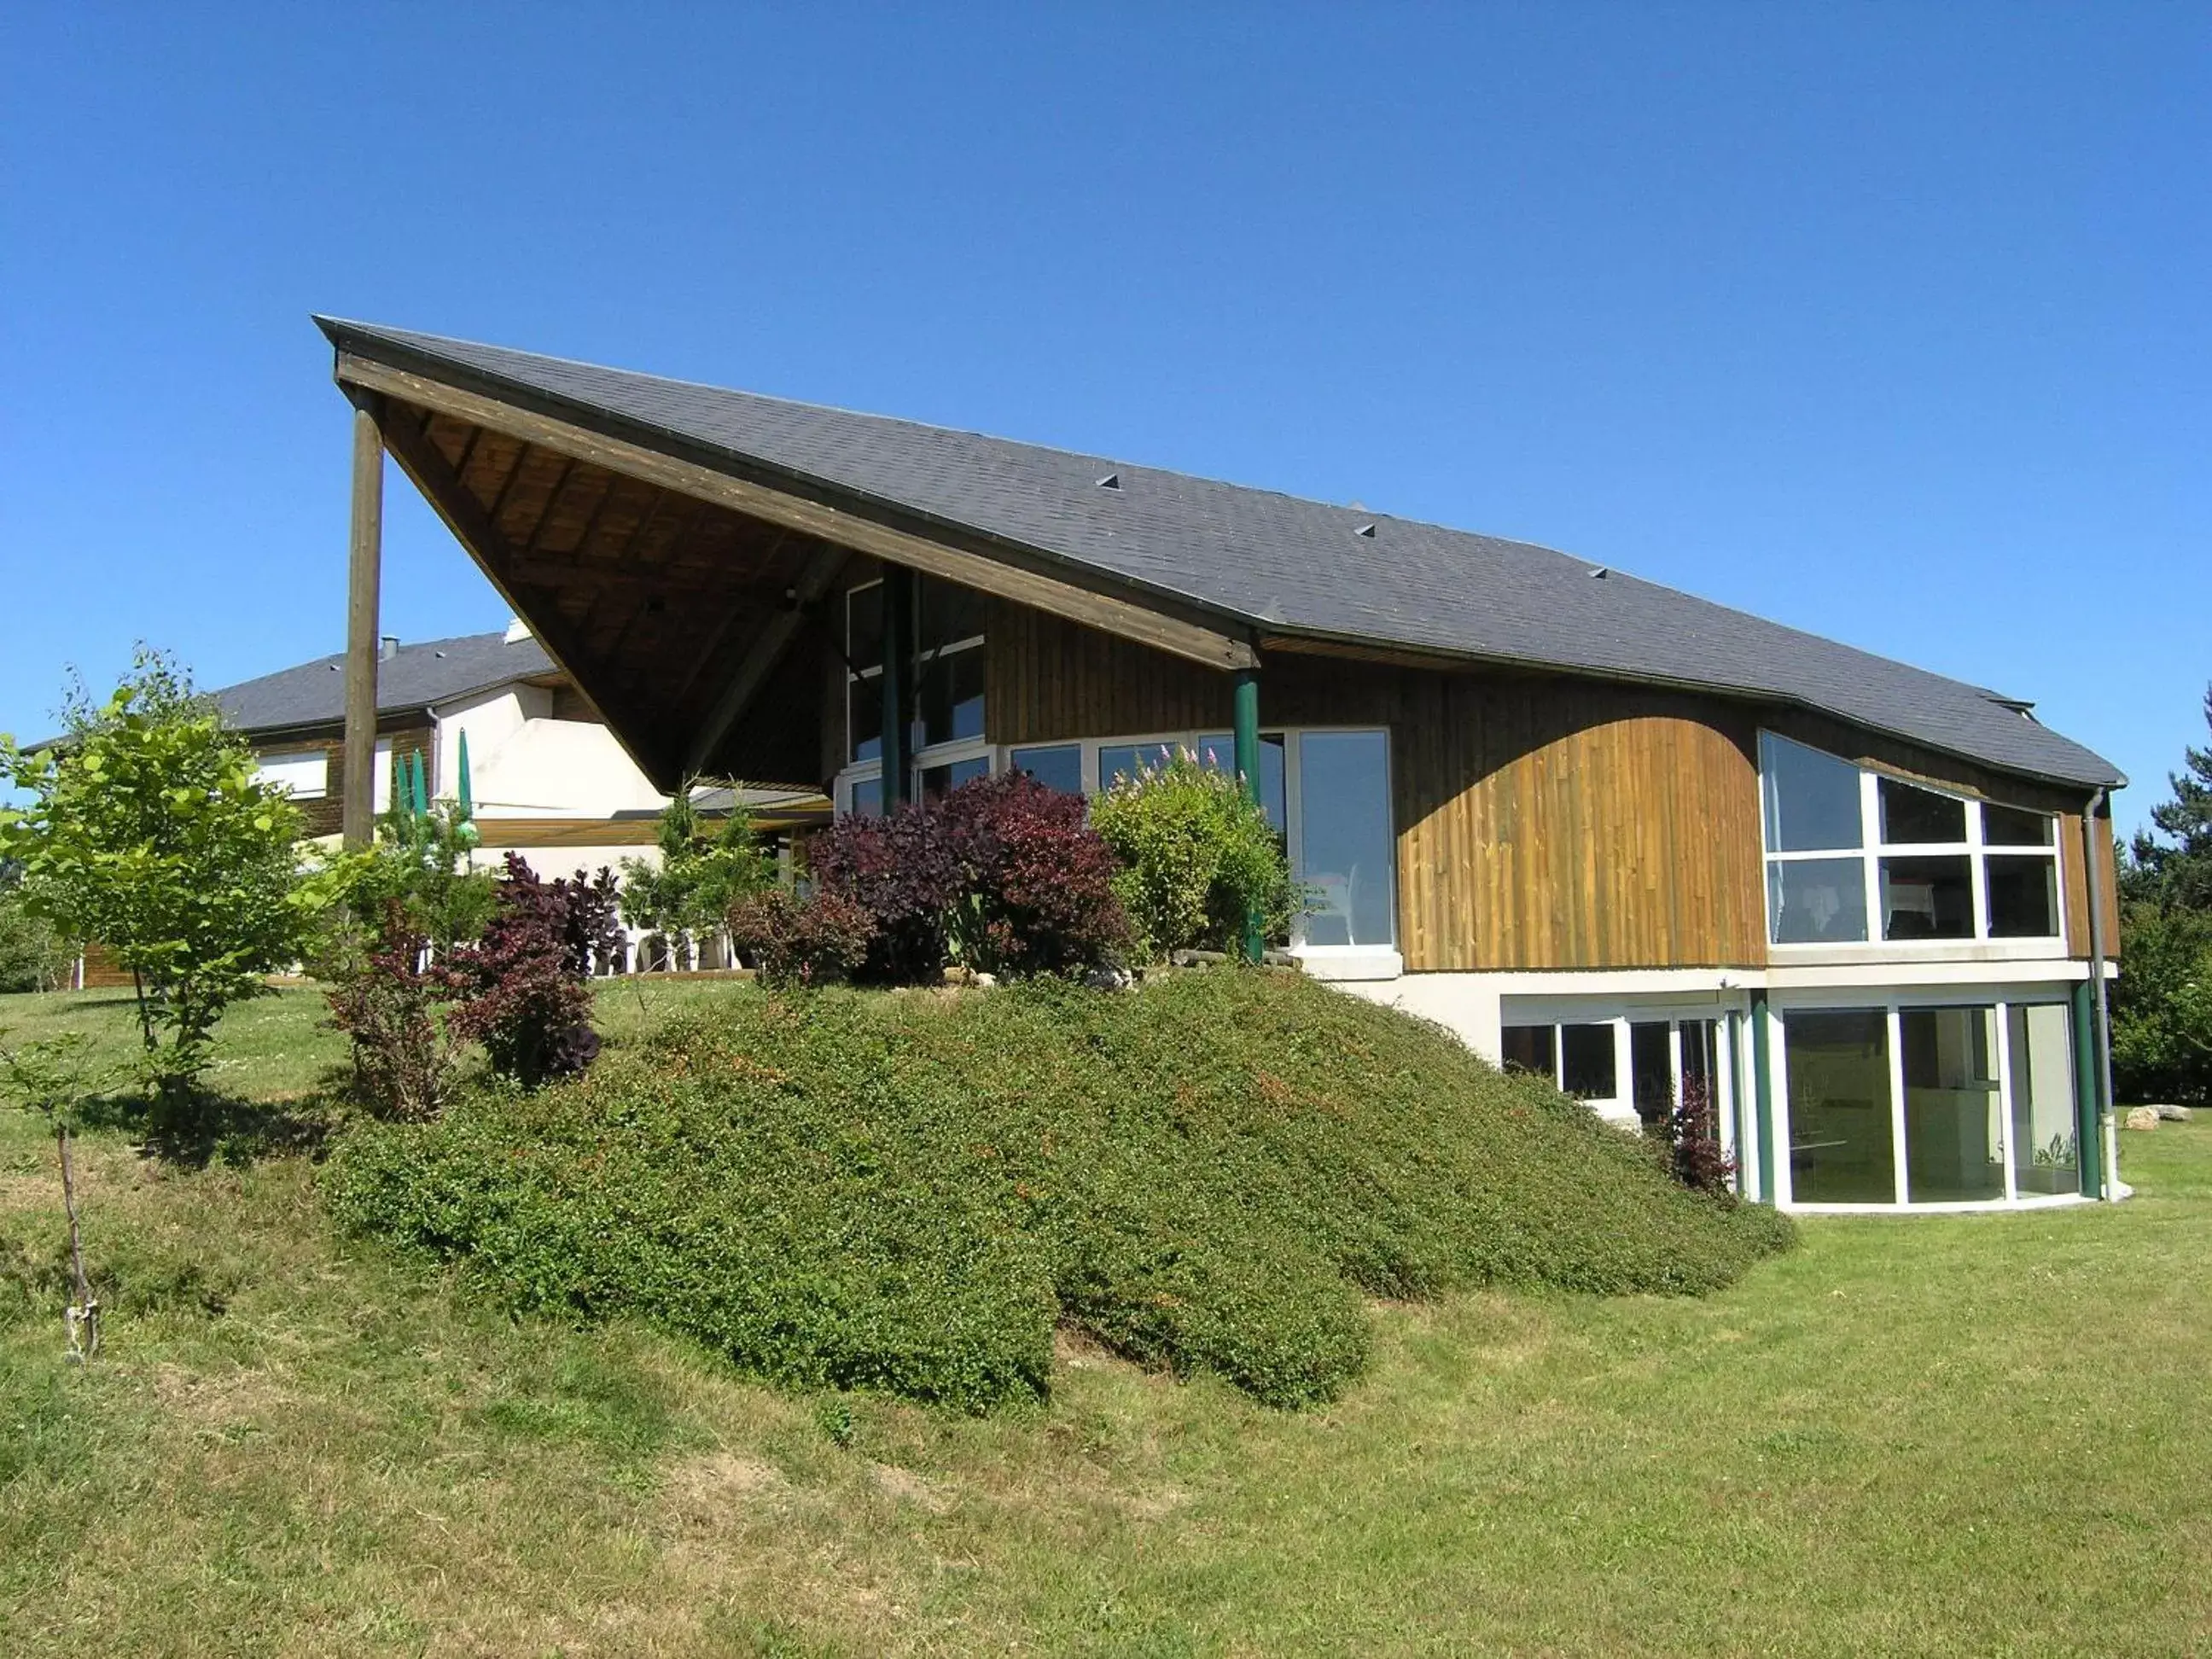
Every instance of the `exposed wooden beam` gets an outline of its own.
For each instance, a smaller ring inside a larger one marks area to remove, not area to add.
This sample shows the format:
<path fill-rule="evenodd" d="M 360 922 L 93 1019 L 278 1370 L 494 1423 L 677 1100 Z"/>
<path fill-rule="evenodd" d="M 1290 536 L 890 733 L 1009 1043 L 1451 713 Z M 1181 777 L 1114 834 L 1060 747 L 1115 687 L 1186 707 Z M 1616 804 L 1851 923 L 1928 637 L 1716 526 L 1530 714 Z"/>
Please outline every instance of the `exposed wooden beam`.
<path fill-rule="evenodd" d="M 518 601 L 509 586 L 507 567 L 517 550 L 474 494 L 465 488 L 433 445 L 400 420 L 387 420 L 383 423 L 385 445 L 459 542 L 468 550 L 516 617 L 527 617 L 536 638 L 571 683 L 582 689 L 586 682 L 575 670 L 581 655 L 574 632 L 564 617 L 551 605 L 528 610 Z M 663 787 L 673 787 L 657 761 L 639 752 L 630 741 L 631 721 L 602 708 L 611 716 L 608 727 L 641 771 Z"/>
<path fill-rule="evenodd" d="M 846 550 L 834 545 L 823 548 L 813 556 L 794 586 L 793 599 L 769 620 L 747 651 L 729 683 L 695 734 L 688 750 L 687 770 L 695 775 L 704 772 L 714 754 L 781 659 L 805 620 L 807 608 L 819 602 L 849 556 Z"/>
<path fill-rule="evenodd" d="M 341 829 L 344 845 L 354 851 L 368 847 L 374 836 L 374 763 L 378 699 L 383 465 L 385 447 L 378 425 L 383 398 L 373 393 L 360 398 L 353 411 L 347 654 Z"/>
<path fill-rule="evenodd" d="M 583 459 L 887 560 L 1220 669 L 1255 667 L 1258 657 L 1249 640 L 1010 562 L 954 547 L 872 519 L 526 409 L 349 353 L 341 353 L 336 370 L 339 380 L 487 426 L 534 446 Z"/>

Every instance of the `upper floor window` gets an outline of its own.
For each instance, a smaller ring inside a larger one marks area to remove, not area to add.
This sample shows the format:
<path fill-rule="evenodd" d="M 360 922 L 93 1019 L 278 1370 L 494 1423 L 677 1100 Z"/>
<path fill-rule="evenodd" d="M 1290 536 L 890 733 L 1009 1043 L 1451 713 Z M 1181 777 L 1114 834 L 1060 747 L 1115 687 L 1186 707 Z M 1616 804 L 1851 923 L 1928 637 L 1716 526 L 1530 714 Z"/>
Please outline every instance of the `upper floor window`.
<path fill-rule="evenodd" d="M 916 578 L 916 639 L 908 749 L 910 755 L 953 744 L 980 742 L 983 737 L 987 660 L 984 650 L 985 598 L 972 591 L 924 574 Z M 848 762 L 880 760 L 882 735 L 883 584 L 879 580 L 848 591 L 847 623 Z"/>
<path fill-rule="evenodd" d="M 329 754 L 325 749 L 316 748 L 290 751 L 270 751 L 258 756 L 258 781 L 288 789 L 295 799 L 324 799 L 328 793 Z"/>
<path fill-rule="evenodd" d="M 2060 933 L 2055 824 L 2051 815 L 1972 800 L 1875 773 L 1770 732 L 1760 733 L 1760 759 L 1771 941 L 1778 945 L 2056 938 Z"/>

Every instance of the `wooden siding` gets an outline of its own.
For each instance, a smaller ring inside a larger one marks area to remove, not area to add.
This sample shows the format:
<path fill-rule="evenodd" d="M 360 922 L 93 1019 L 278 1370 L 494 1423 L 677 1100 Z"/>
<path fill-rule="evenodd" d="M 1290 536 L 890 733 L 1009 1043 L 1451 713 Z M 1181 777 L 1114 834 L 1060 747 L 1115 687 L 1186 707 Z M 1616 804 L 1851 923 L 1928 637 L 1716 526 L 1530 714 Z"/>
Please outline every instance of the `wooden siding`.
<path fill-rule="evenodd" d="M 323 797 L 296 799 L 308 839 L 340 834 L 344 798 L 342 733 L 325 732 L 295 737 L 257 733 L 253 740 L 258 756 L 296 755 L 320 749 L 326 755 L 327 787 Z M 386 719 L 377 732 L 378 743 L 390 742 L 393 753 L 406 756 L 422 753 L 427 776 L 434 771 L 432 750 L 433 729 L 428 725 L 398 726 Z M 382 773 L 388 776 L 392 761 L 388 755 L 379 761 Z"/>
<path fill-rule="evenodd" d="M 1747 710 L 1716 701 L 1563 678 L 1443 672 L 1281 653 L 1261 671 L 1262 725 L 1376 725 L 1391 730 L 1401 954 L 1414 970 L 1762 965 L 1765 960 L 1753 720 Z M 992 617 L 987 723 L 993 741 L 1011 744 L 1228 727 L 1229 678 L 1036 612 L 1002 605 Z"/>

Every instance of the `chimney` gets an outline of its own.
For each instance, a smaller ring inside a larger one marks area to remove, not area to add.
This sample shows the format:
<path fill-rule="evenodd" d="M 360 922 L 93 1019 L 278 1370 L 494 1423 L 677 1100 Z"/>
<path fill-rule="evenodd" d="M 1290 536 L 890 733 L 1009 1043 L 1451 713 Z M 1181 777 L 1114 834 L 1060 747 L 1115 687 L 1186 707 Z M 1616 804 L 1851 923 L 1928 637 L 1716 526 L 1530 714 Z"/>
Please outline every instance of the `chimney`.
<path fill-rule="evenodd" d="M 401 645 L 398 636 L 386 635 L 380 638 L 379 656 L 380 660 L 389 660 L 396 657 Z"/>

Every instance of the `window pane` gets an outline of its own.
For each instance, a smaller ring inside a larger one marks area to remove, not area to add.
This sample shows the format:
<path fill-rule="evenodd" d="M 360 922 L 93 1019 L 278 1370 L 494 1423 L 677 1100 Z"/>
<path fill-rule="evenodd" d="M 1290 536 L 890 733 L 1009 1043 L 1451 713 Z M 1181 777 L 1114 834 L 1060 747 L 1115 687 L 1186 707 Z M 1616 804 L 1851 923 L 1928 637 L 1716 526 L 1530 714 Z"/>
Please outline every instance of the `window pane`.
<path fill-rule="evenodd" d="M 848 811 L 859 816 L 875 816 L 880 814 L 882 808 L 882 793 L 880 779 L 871 778 L 854 781 L 850 787 Z"/>
<path fill-rule="evenodd" d="M 1669 1025 L 1668 1022 L 1634 1023 L 1630 1027 L 1632 1103 L 1638 1116 L 1649 1129 L 1662 1129 L 1671 1116 L 1674 1101 L 1674 1085 Z"/>
<path fill-rule="evenodd" d="M 924 800 L 936 800 L 952 789 L 975 779 L 989 775 L 990 763 L 988 756 L 970 758 L 924 768 L 920 770 L 920 798 Z"/>
<path fill-rule="evenodd" d="M 921 650 L 926 653 L 958 642 L 981 637 L 985 631 L 987 599 L 978 592 L 925 575 L 919 583 L 918 603 L 919 606 L 918 638 Z"/>
<path fill-rule="evenodd" d="M 1989 931 L 1992 938 L 2054 937 L 2059 933 L 2055 860 L 2045 854 L 1992 854 L 1985 858 Z"/>
<path fill-rule="evenodd" d="M 1717 1096 L 1717 1022 L 1708 1020 L 1685 1020 L 1678 1024 L 1681 1074 L 1677 1095 L 1681 1106 L 1699 1109 L 1707 1134 L 1718 1136 L 1720 1103 Z"/>
<path fill-rule="evenodd" d="M 1769 899 L 1774 944 L 1863 942 L 1867 938 L 1863 860 L 1853 858 L 1771 862 L 1769 867 Z"/>
<path fill-rule="evenodd" d="M 1549 1024 L 1508 1026 L 1502 1031 L 1502 1060 L 1504 1071 L 1532 1073 L 1556 1085 L 1555 1044 L 1556 1028 Z"/>
<path fill-rule="evenodd" d="M 878 582 L 852 590 L 848 596 L 848 634 L 847 652 L 849 670 L 856 672 L 881 666 L 883 657 L 882 584 Z"/>
<path fill-rule="evenodd" d="M 878 677 L 848 681 L 848 759 L 854 762 L 881 758 L 882 683 Z"/>
<path fill-rule="evenodd" d="M 1984 843 L 1994 846 L 2049 847 L 2053 844 L 2054 820 L 2050 815 L 1985 803 L 1982 807 Z"/>
<path fill-rule="evenodd" d="M 1282 733 L 1261 733 L 1260 742 L 1259 798 L 1264 811 L 1279 835 L 1286 833 L 1285 738 Z M 1232 734 L 1210 733 L 1195 738 L 1193 744 L 1200 766 L 1225 773 L 1234 771 L 1234 748 Z"/>
<path fill-rule="evenodd" d="M 1584 1100 L 1613 1100 L 1619 1096 L 1613 1027 L 1610 1024 L 1571 1024 L 1559 1027 L 1562 1090 L 1568 1094 Z"/>
<path fill-rule="evenodd" d="M 1783 1016 L 1788 1080 L 1789 1143 L 1793 1197 L 1808 1203 L 1890 1203 L 1895 1197 L 1887 1015 L 1879 1010 L 1791 1011 Z"/>
<path fill-rule="evenodd" d="M 1302 865 L 1297 878 L 1311 889 L 1316 908 L 1303 921 L 1305 944 L 1389 946 L 1395 938 L 1394 849 L 1386 732 L 1304 732 L 1300 737 Z"/>
<path fill-rule="evenodd" d="M 2008 1018 L 2015 1189 L 2021 1194 L 2073 1194 L 2079 1190 L 2076 1103 L 2068 1010 L 2062 1005 L 2012 1005 Z"/>
<path fill-rule="evenodd" d="M 1161 769 L 1168 763 L 1171 755 L 1170 744 L 1158 744 L 1103 745 L 1099 751 L 1099 781 L 1101 789 L 1110 789 L 1118 783 L 1133 780 L 1140 772 Z"/>
<path fill-rule="evenodd" d="M 1881 860 L 1881 901 L 1885 940 L 1971 939 L 1973 935 L 1973 912 L 1970 856 L 1963 855 L 1889 859 Z"/>
<path fill-rule="evenodd" d="M 1863 846 L 1858 769 L 1846 762 L 1764 732 L 1759 740 L 1768 851 L 1806 851 L 1855 849 Z"/>
<path fill-rule="evenodd" d="M 1885 777 L 1878 784 L 1882 839 L 1887 844 L 1956 844 L 1966 841 L 1966 802 Z"/>
<path fill-rule="evenodd" d="M 981 738 L 984 734 L 984 708 L 987 653 L 980 647 L 972 647 L 932 658 L 922 665 L 917 696 L 917 746 L 924 748 L 943 743 Z"/>
<path fill-rule="evenodd" d="M 1013 769 L 1026 773 L 1048 787 L 1071 793 L 1082 793 L 1082 753 L 1080 745 L 1072 744 L 1016 749 L 1011 751 L 1010 763 Z"/>
<path fill-rule="evenodd" d="M 1915 1203 L 1997 1199 L 2003 1194 L 1999 1089 L 1996 1079 L 1991 1033 L 1992 1008 L 1906 1009 L 1899 1018 L 1905 1097 L 1907 1198 Z"/>

